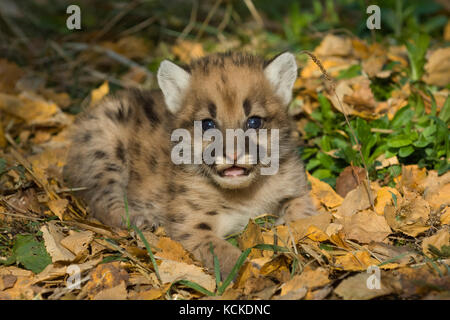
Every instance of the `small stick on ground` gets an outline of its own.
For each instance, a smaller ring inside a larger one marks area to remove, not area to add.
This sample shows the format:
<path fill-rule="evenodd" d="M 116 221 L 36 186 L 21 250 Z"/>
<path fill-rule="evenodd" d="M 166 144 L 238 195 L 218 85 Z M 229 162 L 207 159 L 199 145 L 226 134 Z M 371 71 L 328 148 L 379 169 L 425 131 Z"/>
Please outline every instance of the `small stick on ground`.
<path fill-rule="evenodd" d="M 315 55 L 310 52 L 306 50 L 302 50 L 299 54 L 307 54 L 320 69 L 324 77 L 330 84 L 330 88 L 332 92 L 335 96 L 344 115 L 347 124 L 354 139 L 357 144 L 357 148 L 359 152 L 362 162 L 366 172 L 366 176 L 367 184 L 363 183 L 364 186 L 368 195 L 369 201 L 372 209 L 374 210 L 374 200 L 371 192 L 371 188 L 369 175 L 367 166 L 363 155 L 361 149 L 361 145 L 354 130 L 349 121 L 347 113 L 344 108 L 336 92 L 336 82 L 327 72 L 320 61 Z"/>

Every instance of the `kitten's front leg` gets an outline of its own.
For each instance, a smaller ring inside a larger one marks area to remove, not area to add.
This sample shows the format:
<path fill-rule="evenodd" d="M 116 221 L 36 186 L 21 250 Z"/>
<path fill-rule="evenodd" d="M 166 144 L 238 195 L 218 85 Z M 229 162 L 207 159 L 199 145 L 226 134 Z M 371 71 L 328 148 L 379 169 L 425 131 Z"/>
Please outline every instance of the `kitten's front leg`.
<path fill-rule="evenodd" d="M 313 203 L 309 193 L 308 193 L 299 197 L 293 198 L 287 201 L 282 205 L 280 213 L 280 217 L 275 224 L 282 224 L 286 222 L 296 221 L 296 220 L 316 215 L 318 213 Z"/>
<path fill-rule="evenodd" d="M 213 231 L 210 224 L 203 222 L 202 223 L 190 224 L 178 224 L 170 229 L 169 233 L 173 238 L 181 243 L 188 251 L 192 252 L 196 259 L 203 263 L 203 265 L 212 271 L 214 268 L 214 263 L 213 256 L 210 250 L 210 247 L 212 243 L 214 250 L 214 254 L 218 257 L 221 273 L 223 277 L 228 276 L 242 252 L 237 248 L 224 239 L 218 237 Z"/>

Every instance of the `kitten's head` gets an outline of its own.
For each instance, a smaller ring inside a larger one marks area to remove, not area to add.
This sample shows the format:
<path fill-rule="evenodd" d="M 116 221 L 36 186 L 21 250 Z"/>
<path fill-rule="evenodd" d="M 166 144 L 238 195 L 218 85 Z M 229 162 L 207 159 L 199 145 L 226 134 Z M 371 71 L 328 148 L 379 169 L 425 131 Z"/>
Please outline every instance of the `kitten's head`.
<path fill-rule="evenodd" d="M 292 89 L 297 76 L 297 67 L 294 56 L 290 53 L 286 52 L 269 61 L 251 55 L 236 53 L 215 54 L 192 62 L 188 67 L 182 68 L 167 60 L 162 62 L 158 72 L 158 81 L 163 93 L 167 107 L 175 116 L 174 128 L 182 128 L 188 130 L 191 136 L 191 145 L 194 146 L 194 131 L 215 137 L 201 143 L 203 151 L 213 156 L 213 162 L 186 165 L 185 169 L 207 176 L 222 188 L 233 189 L 245 188 L 257 180 L 261 175 L 275 173 L 278 168 L 273 169 L 290 150 L 291 128 L 287 108 L 292 96 Z M 239 134 L 239 131 L 231 131 L 226 129 L 241 129 L 240 134 L 246 134 L 241 141 L 229 133 Z M 220 141 L 216 140 L 221 132 L 223 140 L 223 148 L 218 148 Z M 212 142 L 217 143 L 212 153 Z M 194 160 L 194 147 L 190 159 Z M 264 130 L 267 134 L 267 139 L 264 139 Z M 265 152 L 269 158 L 263 159 Z M 261 141 L 267 141 L 266 147 Z M 236 148 L 230 148 L 232 142 Z M 273 143 L 279 143 L 276 149 Z M 183 156 L 188 157 L 184 149 Z M 175 153 L 180 149 L 174 149 Z"/>

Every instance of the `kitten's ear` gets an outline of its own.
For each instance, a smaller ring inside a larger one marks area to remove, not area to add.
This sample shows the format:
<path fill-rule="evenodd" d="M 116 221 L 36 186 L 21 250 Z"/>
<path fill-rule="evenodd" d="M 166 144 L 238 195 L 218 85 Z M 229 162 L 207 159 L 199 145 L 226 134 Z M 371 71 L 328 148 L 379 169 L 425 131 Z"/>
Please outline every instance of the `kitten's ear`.
<path fill-rule="evenodd" d="M 162 91 L 164 96 L 165 102 L 170 112 L 174 114 L 181 108 L 181 103 L 184 96 L 189 85 L 190 81 L 190 75 L 187 71 L 175 64 L 167 60 L 161 61 L 161 63 L 157 73 L 158 84 Z"/>
<path fill-rule="evenodd" d="M 276 93 L 281 99 L 284 105 L 288 104 L 292 98 L 292 89 L 297 77 L 297 66 L 294 55 L 288 52 L 286 52 L 281 54 L 271 61 L 265 68 L 264 72 L 266 77 L 274 88 Z"/>

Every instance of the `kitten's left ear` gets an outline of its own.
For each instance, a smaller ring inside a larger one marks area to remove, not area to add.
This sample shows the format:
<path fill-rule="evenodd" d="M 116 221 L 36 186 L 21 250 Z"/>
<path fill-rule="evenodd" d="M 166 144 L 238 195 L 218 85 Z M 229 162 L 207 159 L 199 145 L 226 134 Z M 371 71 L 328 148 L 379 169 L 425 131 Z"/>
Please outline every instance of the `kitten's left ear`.
<path fill-rule="evenodd" d="M 297 66 L 294 55 L 288 52 L 286 52 L 281 54 L 271 61 L 265 68 L 264 72 L 266 77 L 272 85 L 276 93 L 281 99 L 283 104 L 286 105 L 289 103 L 292 98 L 292 90 L 297 77 Z"/>

